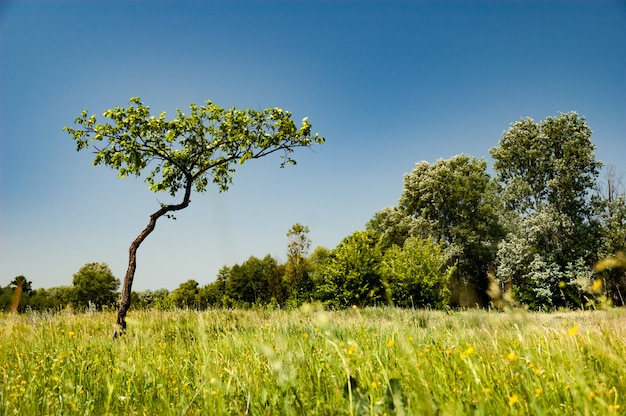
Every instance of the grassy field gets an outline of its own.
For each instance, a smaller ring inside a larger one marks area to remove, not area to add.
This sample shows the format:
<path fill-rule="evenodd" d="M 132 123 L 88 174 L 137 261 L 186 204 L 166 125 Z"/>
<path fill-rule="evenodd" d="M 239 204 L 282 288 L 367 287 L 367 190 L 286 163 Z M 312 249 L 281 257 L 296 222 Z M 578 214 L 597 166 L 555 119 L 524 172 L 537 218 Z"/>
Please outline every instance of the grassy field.
<path fill-rule="evenodd" d="M 533 313 L 472 311 L 451 313 L 387 308 L 326 312 L 309 306 L 297 311 L 224 311 L 130 312 L 128 333 L 120 339 L 111 339 L 113 313 L 0 315 L 1 364 L 0 412 L 6 415 L 129 414 L 163 415 L 202 414 L 303 414 L 310 415 L 411 414 L 415 415 L 506 414 L 587 415 L 626 414 L 626 309 L 544 314 Z"/>

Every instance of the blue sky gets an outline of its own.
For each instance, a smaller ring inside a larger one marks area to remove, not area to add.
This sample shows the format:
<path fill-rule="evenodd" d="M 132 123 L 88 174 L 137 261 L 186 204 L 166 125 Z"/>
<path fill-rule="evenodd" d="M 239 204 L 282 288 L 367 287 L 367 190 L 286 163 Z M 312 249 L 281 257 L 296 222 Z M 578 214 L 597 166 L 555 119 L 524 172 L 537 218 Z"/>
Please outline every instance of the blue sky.
<path fill-rule="evenodd" d="M 37 288 L 72 284 L 72 275 L 86 262 L 106 262 L 121 280 L 126 270 L 128 246 L 167 195 L 151 193 L 140 178 L 119 179 L 111 169 L 91 166 L 93 154 L 76 151 L 71 137 L 62 131 L 84 108 L 98 115 L 115 105 L 126 106 L 131 96 L 140 96 L 155 114 L 210 100 L 223 107 L 255 108 L 278 107 L 291 111 L 297 120 L 308 115 L 314 130 L 328 139 L 325 145 L 296 152 L 297 166 L 280 169 L 278 158 L 251 161 L 236 173 L 231 190 L 220 195 L 214 187 L 202 195 L 193 195 L 190 207 L 178 213 L 176 221 L 162 219 L 139 250 L 134 290 L 173 288 L 191 278 L 203 284 L 213 281 L 219 268 L 270 254 L 284 262 L 289 228 L 298 221 L 309 226 L 313 246 L 333 247 L 364 224 L 381 208 L 395 205 L 402 191 L 402 178 L 421 160 L 432 162 L 461 153 L 486 158 L 510 124 L 526 116 L 539 120 L 573 110 L 585 116 L 592 130 L 598 159 L 626 171 L 626 4 L 622 1 L 344 1 L 22 1 L 10 0 L 0 3 L 0 285 L 5 286 L 17 275 L 25 275 Z"/>

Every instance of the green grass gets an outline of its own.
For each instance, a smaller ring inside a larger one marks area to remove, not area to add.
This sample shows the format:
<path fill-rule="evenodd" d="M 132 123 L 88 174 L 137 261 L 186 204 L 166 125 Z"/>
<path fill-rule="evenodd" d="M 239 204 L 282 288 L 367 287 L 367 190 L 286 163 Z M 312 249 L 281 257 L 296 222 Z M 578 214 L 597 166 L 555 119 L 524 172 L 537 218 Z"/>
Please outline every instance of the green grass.
<path fill-rule="evenodd" d="M 135 414 L 158 415 L 205 414 L 339 414 L 411 414 L 415 415 L 500 414 L 590 415 L 623 414 L 626 406 L 626 310 L 540 314 L 517 312 L 505 313 L 474 311 L 452 313 L 403 310 L 388 308 L 326 312 L 309 306 L 298 311 L 225 311 L 131 312 L 128 320 L 129 332 L 120 339 L 112 340 L 113 313 L 0 315 L 0 415 Z"/>

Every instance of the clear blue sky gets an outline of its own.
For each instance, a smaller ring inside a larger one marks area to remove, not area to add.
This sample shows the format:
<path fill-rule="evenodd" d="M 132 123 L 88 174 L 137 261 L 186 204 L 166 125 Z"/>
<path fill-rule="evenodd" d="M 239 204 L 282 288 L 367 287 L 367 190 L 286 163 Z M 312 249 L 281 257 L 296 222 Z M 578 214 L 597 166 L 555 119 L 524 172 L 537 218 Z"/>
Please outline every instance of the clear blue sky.
<path fill-rule="evenodd" d="M 114 105 L 126 106 L 130 96 L 140 96 L 155 114 L 210 100 L 223 107 L 262 108 L 279 106 L 292 112 L 297 120 L 308 115 L 315 131 L 328 138 L 326 145 L 295 153 L 299 165 L 279 170 L 277 158 L 253 161 L 236 173 L 230 192 L 220 195 L 215 188 L 192 198 L 192 204 L 175 221 L 163 219 L 140 248 L 134 290 L 173 288 L 191 278 L 203 284 L 213 281 L 219 268 L 268 254 L 285 261 L 288 229 L 297 222 L 309 225 L 313 246 L 333 248 L 345 237 L 362 228 L 378 209 L 397 204 L 404 176 L 421 159 L 431 162 L 463 153 L 486 158 L 510 124 L 527 115 L 537 120 L 571 110 L 585 116 L 592 130 L 598 159 L 626 171 L 626 3 L 622 1 L 345 1 L 26 1 L 4 0 L 0 6 L 0 286 L 6 286 L 15 276 L 23 274 L 38 288 L 72 284 L 72 276 L 85 262 L 106 262 L 121 280 L 126 270 L 128 246 L 167 195 L 151 193 L 142 179 L 120 179 L 106 167 L 91 167 L 92 153 L 76 153 L 72 138 L 62 131 L 84 108 L 99 115 Z"/>

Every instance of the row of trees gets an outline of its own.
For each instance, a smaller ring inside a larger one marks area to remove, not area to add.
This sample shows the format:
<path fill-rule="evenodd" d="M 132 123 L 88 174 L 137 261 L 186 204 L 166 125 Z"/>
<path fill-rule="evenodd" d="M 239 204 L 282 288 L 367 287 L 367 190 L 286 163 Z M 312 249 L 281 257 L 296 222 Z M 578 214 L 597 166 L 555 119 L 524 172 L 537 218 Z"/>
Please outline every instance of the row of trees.
<path fill-rule="evenodd" d="M 535 310 L 582 307 L 600 292 L 613 304 L 624 305 L 626 282 L 623 261 L 609 261 L 593 269 L 603 259 L 618 259 L 615 255 L 626 248 L 626 199 L 623 186 L 613 168 L 608 167 L 604 184 L 599 179 L 602 163 L 595 158 L 591 131 L 583 117 L 570 112 L 538 122 L 528 118 L 513 123 L 490 153 L 494 160 L 492 176 L 485 161 L 465 154 L 432 163 L 420 162 L 404 177 L 404 189 L 397 206 L 386 208 L 375 214 L 362 231 L 356 231 L 331 250 L 318 246 L 309 256 L 308 229 L 297 223 L 289 233 L 288 261 L 282 266 L 269 256 L 263 259 L 251 258 L 243 264 L 222 268 L 216 281 L 202 288 L 195 286 L 195 307 L 206 305 L 295 304 L 316 299 L 336 308 L 354 305 L 392 304 L 403 306 L 485 306 L 499 293 L 507 292 L 516 302 Z"/>
<path fill-rule="evenodd" d="M 288 232 L 287 261 L 283 265 L 269 255 L 261 259 L 252 256 L 242 264 L 222 267 L 215 282 L 202 287 L 194 280 L 187 281 L 171 292 L 164 290 L 132 293 L 132 303 L 139 307 L 185 307 L 194 308 L 263 305 L 296 306 L 307 301 L 320 301 L 331 307 L 365 306 L 385 303 L 406 307 L 484 306 L 504 291 L 517 302 L 535 310 L 579 307 L 588 302 L 590 293 L 599 291 L 614 304 L 624 305 L 625 265 L 616 254 L 626 248 L 626 199 L 623 186 L 613 168 L 608 168 L 604 184 L 598 180 L 602 164 L 595 159 L 591 132 L 584 118 L 570 112 L 538 122 L 528 118 L 513 123 L 490 153 L 494 160 L 492 176 L 485 161 L 465 154 L 432 163 L 420 162 L 404 178 L 404 189 L 397 205 L 377 212 L 361 231 L 354 232 L 332 250 L 319 246 L 310 254 L 311 243 L 306 225 L 296 224 Z M 91 263 L 83 267 L 74 277 L 74 285 L 62 301 L 81 307 L 115 304 L 118 282 L 104 264 Z M 25 287 L 24 295 L 34 310 L 60 304 L 59 288 L 31 292 Z M 7 286 L 0 297 L 4 300 L 11 289 Z M 98 275 L 103 284 L 93 284 Z M 90 283 L 85 286 L 77 276 Z"/>
<path fill-rule="evenodd" d="M 22 312 L 28 309 L 38 311 L 57 310 L 68 306 L 80 310 L 90 309 L 95 310 L 100 310 L 104 307 L 112 307 L 117 304 L 118 298 L 116 291 L 121 283 L 115 277 L 106 263 L 85 263 L 73 277 L 73 285 L 48 288 L 33 289 L 31 281 L 27 280 L 25 276 L 18 276 L 4 288 L 0 287 L 0 310 L 9 311 L 14 300 L 18 301 L 17 311 Z"/>

